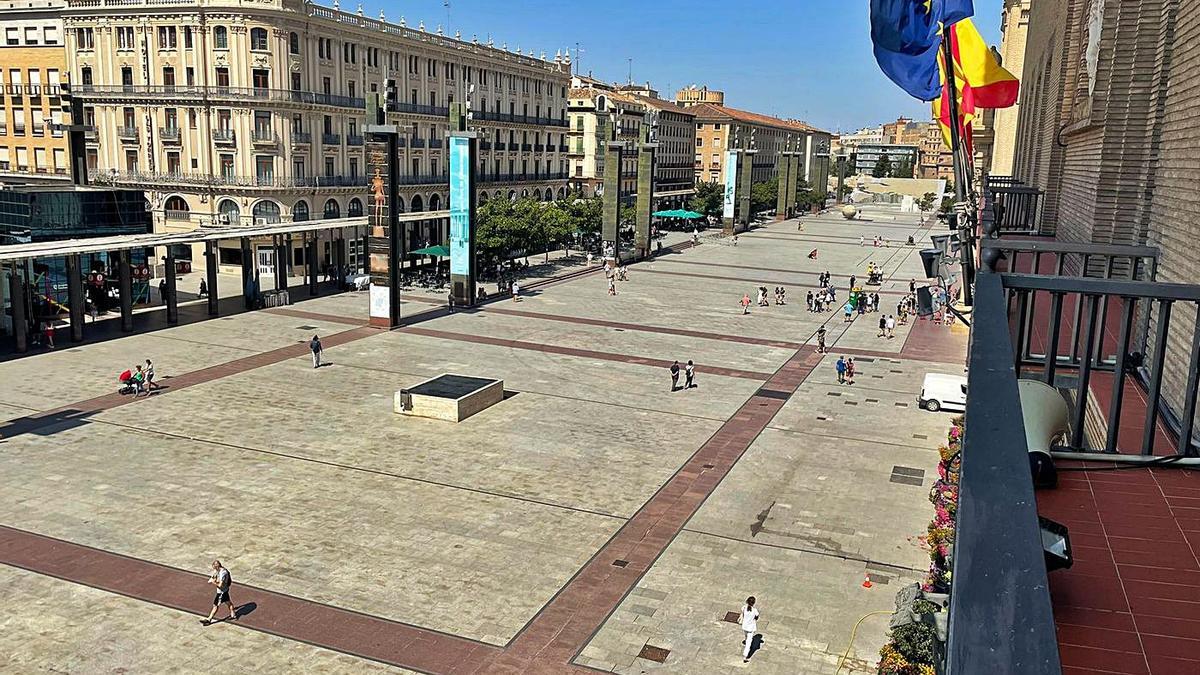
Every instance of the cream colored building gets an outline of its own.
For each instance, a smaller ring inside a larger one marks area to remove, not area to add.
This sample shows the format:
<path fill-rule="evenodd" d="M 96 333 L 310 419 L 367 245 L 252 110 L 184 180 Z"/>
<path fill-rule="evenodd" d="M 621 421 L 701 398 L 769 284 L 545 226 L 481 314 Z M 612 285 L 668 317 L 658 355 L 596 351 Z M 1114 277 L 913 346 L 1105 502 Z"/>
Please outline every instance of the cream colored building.
<path fill-rule="evenodd" d="M 734 149 L 756 150 L 752 163 L 752 182 L 766 182 L 777 175 L 779 155 L 785 151 L 803 153 L 803 178 L 812 186 L 824 186 L 829 176 L 831 136 L 828 132 L 816 129 L 802 122 L 777 118 L 719 105 L 709 103 L 688 107 L 696 116 L 696 143 L 694 159 L 694 174 L 697 182 L 721 182 L 725 180 L 727 152 Z"/>
<path fill-rule="evenodd" d="M 65 133 L 55 126 L 62 123 L 60 87 L 66 68 L 61 12 L 66 5 L 65 0 L 0 0 L 0 181 L 22 182 L 54 178 L 64 182 L 70 175 L 70 164 Z"/>
<path fill-rule="evenodd" d="M 675 99 L 677 104 L 686 107 L 707 103 L 714 104 L 720 106 L 724 106 L 724 92 L 716 90 L 711 90 L 707 87 L 697 87 L 695 84 L 677 91 Z"/>
<path fill-rule="evenodd" d="M 632 203 L 637 193 L 637 145 L 642 139 L 642 126 L 646 119 L 647 106 L 636 97 L 617 91 L 615 87 L 589 77 L 574 76 L 569 94 L 569 159 L 570 187 L 578 195 L 588 197 L 603 194 L 605 165 L 609 154 L 607 143 L 614 141 L 626 143 L 628 150 L 622 153 L 621 188 L 625 203 Z"/>
<path fill-rule="evenodd" d="M 1002 41 L 999 49 L 1003 66 L 1010 72 L 1020 76 L 1023 71 L 1031 5 L 1032 0 L 1005 0 L 1002 17 Z M 993 175 L 1012 175 L 1019 113 L 1019 104 L 1008 108 L 989 111 L 985 120 L 992 133 L 991 157 L 988 172 Z"/>
<path fill-rule="evenodd" d="M 686 208 L 695 191 L 693 154 L 696 142 L 695 114 L 691 109 L 650 95 L 654 91 L 647 86 L 645 93 L 636 98 L 650 110 L 649 123 L 652 128 L 650 137 L 658 146 L 655 153 L 653 211 Z"/>
<path fill-rule="evenodd" d="M 303 220 L 363 215 L 367 189 L 364 147 L 365 96 L 382 91 L 389 97 L 387 122 L 401 126 L 400 172 L 402 208 L 406 211 L 435 211 L 448 208 L 448 158 L 444 148 L 450 103 L 469 100 L 473 127 L 481 134 L 479 165 L 480 199 L 525 196 L 547 199 L 566 195 L 566 98 L 570 66 L 568 58 L 539 56 L 443 33 L 441 28 L 387 22 L 298 0 L 202 0 L 184 3 L 177 0 L 69 0 L 63 13 L 71 82 L 86 102 L 85 122 L 96 130 L 88 135 L 87 160 L 94 181 L 145 188 L 157 231 L 187 230 L 215 223 Z M 409 229 L 410 247 L 445 241 L 445 221 L 424 221 Z M 349 264 L 361 265 L 366 254 L 352 241 Z M 222 248 L 222 262 L 233 265 L 240 251 Z"/>

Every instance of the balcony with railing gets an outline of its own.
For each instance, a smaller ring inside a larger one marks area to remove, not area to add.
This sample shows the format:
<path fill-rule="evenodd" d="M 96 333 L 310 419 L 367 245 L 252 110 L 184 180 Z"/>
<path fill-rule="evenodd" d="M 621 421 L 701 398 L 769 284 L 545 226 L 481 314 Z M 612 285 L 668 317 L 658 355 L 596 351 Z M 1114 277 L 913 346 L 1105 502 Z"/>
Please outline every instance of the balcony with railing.
<path fill-rule="evenodd" d="M 306 145 L 311 144 L 312 139 L 312 135 L 310 132 L 294 131 L 291 134 L 291 142 L 295 145 Z"/>
<path fill-rule="evenodd" d="M 984 181 L 983 189 L 986 200 L 990 207 L 981 214 L 984 227 L 988 227 L 993 221 L 997 222 L 1000 234 L 1019 234 L 1052 235 L 1054 230 L 1042 226 L 1041 211 L 1044 191 L 1026 185 L 1018 179 L 1010 176 L 987 176 Z"/>
<path fill-rule="evenodd" d="M 420 138 L 412 138 L 409 142 L 409 147 L 416 149 L 424 149 L 426 146 L 426 139 Z"/>
<path fill-rule="evenodd" d="M 94 85 L 80 85 L 72 91 L 87 100 L 106 99 L 191 99 L 246 100 L 291 103 L 361 109 L 365 107 L 365 99 L 326 93 L 262 87 L 205 86 L 195 85 L 136 85 L 132 84 Z"/>
<path fill-rule="evenodd" d="M 1137 664 L 1138 672 L 1195 672 L 1197 658 L 1180 626 L 1196 619 L 1197 611 L 1179 598 L 1200 597 L 1200 565 L 1196 559 L 1191 500 L 1200 494 L 1195 427 L 1200 365 L 1200 286 L 1158 282 L 1156 248 L 1028 239 L 1028 222 L 997 219 L 987 223 L 972 313 L 965 423 L 958 469 L 958 497 L 951 559 L 952 566 L 943 672 L 952 675 L 998 672 L 1049 674 L 1108 671 L 1129 672 L 1124 664 Z M 1007 232 L 1020 232 L 1025 238 L 994 237 Z M 1022 186 L 990 184 L 993 191 Z M 1164 648 L 1176 654 L 1164 661 Z"/>
<path fill-rule="evenodd" d="M 96 184 L 160 186 L 169 185 L 183 185 L 196 187 L 284 189 L 299 188 L 366 188 L 365 177 L 340 175 L 334 176 L 252 176 L 213 174 L 193 172 L 156 172 L 104 170 L 89 170 L 89 179 Z"/>
<path fill-rule="evenodd" d="M 138 128 L 135 126 L 120 126 L 117 130 L 117 134 L 120 139 L 127 141 L 131 140 L 136 141 L 138 137 Z"/>
<path fill-rule="evenodd" d="M 425 115 L 439 117 L 445 117 L 449 115 L 449 108 L 447 107 L 393 101 L 387 103 L 387 108 L 388 112 L 407 114 Z"/>
<path fill-rule="evenodd" d="M 347 135 L 346 142 L 348 146 L 364 146 L 364 137 L 361 135 L 350 134 L 352 135 Z"/>
<path fill-rule="evenodd" d="M 215 143 L 225 145 L 236 143 L 235 131 L 225 128 L 217 128 L 212 131 L 212 138 Z"/>
<path fill-rule="evenodd" d="M 178 145 L 181 141 L 181 130 L 176 126 L 159 127 L 159 137 L 164 144 Z"/>
<path fill-rule="evenodd" d="M 326 146 L 336 146 L 341 144 L 341 135 L 334 133 L 322 133 L 322 143 Z"/>
<path fill-rule="evenodd" d="M 252 132 L 252 143 L 259 146 L 269 146 L 276 145 L 280 142 L 278 135 L 274 130 L 266 128 L 255 128 Z"/>
<path fill-rule="evenodd" d="M 429 138 L 429 148 L 434 149 L 440 149 L 443 144 L 443 140 L 440 138 Z"/>

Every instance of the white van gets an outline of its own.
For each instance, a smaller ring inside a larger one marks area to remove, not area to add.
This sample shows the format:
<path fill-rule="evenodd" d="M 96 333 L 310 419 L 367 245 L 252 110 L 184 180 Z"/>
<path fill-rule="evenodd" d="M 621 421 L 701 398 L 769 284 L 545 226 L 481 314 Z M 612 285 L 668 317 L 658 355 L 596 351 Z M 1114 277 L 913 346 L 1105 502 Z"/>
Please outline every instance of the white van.
<path fill-rule="evenodd" d="M 963 376 L 941 374 L 937 373 L 927 373 L 924 378 L 922 389 L 918 399 L 919 406 L 933 413 L 942 410 L 959 411 L 965 411 L 967 392 L 967 378 Z"/>

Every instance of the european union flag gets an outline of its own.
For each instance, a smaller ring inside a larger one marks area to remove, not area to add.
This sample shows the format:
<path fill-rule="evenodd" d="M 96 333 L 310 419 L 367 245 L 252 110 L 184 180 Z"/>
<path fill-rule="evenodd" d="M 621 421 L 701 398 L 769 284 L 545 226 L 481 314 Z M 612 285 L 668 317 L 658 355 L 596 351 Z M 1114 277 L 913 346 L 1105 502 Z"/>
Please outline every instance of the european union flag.
<path fill-rule="evenodd" d="M 931 101 L 939 97 L 941 92 L 938 67 L 938 51 L 941 45 L 939 23 L 951 24 L 973 14 L 973 0 L 870 0 L 871 32 L 876 60 L 885 75 L 912 96 L 921 100 Z"/>

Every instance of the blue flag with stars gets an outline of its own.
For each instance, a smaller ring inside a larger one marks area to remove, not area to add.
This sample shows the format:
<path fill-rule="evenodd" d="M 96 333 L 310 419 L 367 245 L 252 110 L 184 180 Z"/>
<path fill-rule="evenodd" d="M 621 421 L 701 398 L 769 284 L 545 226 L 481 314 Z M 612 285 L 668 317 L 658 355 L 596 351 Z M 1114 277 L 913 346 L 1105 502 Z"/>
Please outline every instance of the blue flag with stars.
<path fill-rule="evenodd" d="M 973 0 L 870 0 L 871 34 L 875 59 L 886 76 L 912 96 L 920 100 L 932 101 L 941 95 L 938 66 L 938 51 L 941 45 L 940 24 L 949 25 L 973 15 Z"/>

